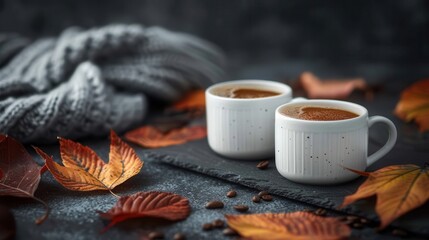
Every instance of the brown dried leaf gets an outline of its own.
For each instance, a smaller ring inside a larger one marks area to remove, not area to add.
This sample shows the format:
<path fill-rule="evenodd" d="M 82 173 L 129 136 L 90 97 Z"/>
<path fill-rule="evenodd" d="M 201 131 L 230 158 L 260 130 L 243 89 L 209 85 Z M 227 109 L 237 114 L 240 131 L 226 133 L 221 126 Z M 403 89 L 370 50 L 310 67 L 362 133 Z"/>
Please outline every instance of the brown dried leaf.
<path fill-rule="evenodd" d="M 61 152 L 61 156 L 64 167 L 54 161 L 52 157 L 48 155 L 38 148 L 34 148 L 37 152 L 45 161 L 47 167 L 57 181 L 65 187 L 71 190 L 81 191 L 105 190 L 110 191 L 131 177 L 139 173 L 143 165 L 143 163 L 132 148 L 125 143 L 111 130 L 111 141 L 109 159 L 109 164 L 104 163 L 94 151 L 90 148 L 66 139 L 59 138 Z"/>
<path fill-rule="evenodd" d="M 376 211 L 381 220 L 381 224 L 380 229 L 384 228 L 397 218 L 410 211 L 424 204 L 429 198 L 429 192 L 427 187 L 429 186 L 429 166 L 420 167 L 415 165 L 396 165 L 383 168 L 374 172 L 364 172 L 348 169 L 363 176 L 368 176 L 367 180 L 361 185 L 355 193 L 346 197 L 340 207 L 346 206 L 360 199 L 369 197 L 377 195 L 376 206 Z"/>
<path fill-rule="evenodd" d="M 102 232 L 106 231 L 117 223 L 133 218 L 145 218 L 145 217 L 166 219 L 172 221 L 177 221 L 185 219 L 189 216 L 190 212 L 189 200 L 177 194 L 164 192 L 153 191 L 151 192 L 141 192 L 128 196 L 121 197 L 118 201 L 115 206 L 105 213 L 99 212 L 101 218 L 110 220 L 110 222 L 102 231 Z"/>
<path fill-rule="evenodd" d="M 360 78 L 339 80 L 325 80 L 323 81 L 313 74 L 309 72 L 305 72 L 300 75 L 299 80 L 307 94 L 308 98 L 315 98 L 338 99 L 344 99 L 348 97 L 355 89 L 364 90 L 368 87 L 364 79 Z"/>
<path fill-rule="evenodd" d="M 43 168 L 38 165 L 32 158 L 21 143 L 8 136 L 0 134 L 0 196 L 13 196 L 18 197 L 31 198 L 43 204 L 46 209 L 46 213 L 35 222 L 40 225 L 48 216 L 50 211 L 46 203 L 40 199 L 34 196 L 34 194 L 39 184 L 41 177 L 41 172 Z"/>
<path fill-rule="evenodd" d="M 419 126 L 421 132 L 428 131 L 429 129 L 429 78 L 415 83 L 409 87 L 402 91 L 401 98 L 396 107 L 394 112 L 398 117 L 404 121 L 409 122 L 414 120 Z"/>
<path fill-rule="evenodd" d="M 200 90 L 195 90 L 191 92 L 190 92 L 186 95 L 181 100 L 177 102 L 173 105 L 173 109 L 178 110 L 191 111 L 195 110 L 199 110 L 204 111 L 205 107 L 205 94 L 204 90 L 198 89 Z"/>
<path fill-rule="evenodd" d="M 287 239 L 297 239 L 301 240 L 314 239 L 330 240 L 337 239 L 344 239 L 350 237 L 351 231 L 349 227 L 335 218 L 325 217 L 321 217 L 308 212 L 295 212 L 291 213 L 269 213 L 257 214 L 235 215 L 225 215 L 229 226 L 236 231 L 243 237 L 247 239 L 257 240 L 270 239 L 274 240 Z"/>
<path fill-rule="evenodd" d="M 186 143 L 186 142 L 203 138 L 207 136 L 206 127 L 202 126 L 189 126 L 176 129 L 173 129 L 168 132 L 164 133 L 159 130 L 155 127 L 147 125 L 131 131 L 126 133 L 125 137 L 127 140 L 148 148 L 157 148 Z"/>

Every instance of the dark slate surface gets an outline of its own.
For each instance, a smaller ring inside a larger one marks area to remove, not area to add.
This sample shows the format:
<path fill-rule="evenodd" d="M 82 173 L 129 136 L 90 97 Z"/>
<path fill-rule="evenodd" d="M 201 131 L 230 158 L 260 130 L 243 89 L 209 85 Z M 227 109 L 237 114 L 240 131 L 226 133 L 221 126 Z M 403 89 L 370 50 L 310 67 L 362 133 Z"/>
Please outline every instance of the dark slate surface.
<path fill-rule="evenodd" d="M 342 185 L 330 186 L 313 186 L 294 183 L 284 178 L 276 171 L 274 161 L 271 159 L 271 167 L 263 171 L 256 168 L 257 162 L 227 159 L 216 154 L 209 148 L 206 139 L 185 144 L 187 145 L 169 147 L 146 153 L 148 159 L 152 159 L 206 174 L 254 188 L 264 190 L 292 199 L 335 210 L 341 203 L 346 195 L 353 193 L 362 182 L 363 178 Z M 399 96 L 399 91 L 404 83 L 383 83 L 387 88 L 371 101 L 366 101 L 361 98 L 356 98 L 351 100 L 367 107 L 371 116 L 376 115 L 386 116 L 394 121 L 398 129 L 398 141 L 393 150 L 381 160 L 368 168 L 369 172 L 385 166 L 396 164 L 416 164 L 422 166 L 427 159 L 429 152 L 428 135 L 419 134 L 415 126 L 403 123 L 393 116 L 392 112 Z M 429 203 L 417 210 L 395 222 L 393 226 L 400 226 L 412 231 L 429 235 Z M 388 133 L 380 126 L 376 125 L 370 129 L 370 136 L 369 151 L 373 152 L 385 143 Z M 371 204 L 362 204 L 339 210 L 345 212 L 357 214 L 374 220 L 378 219 L 372 210 Z"/>
<path fill-rule="evenodd" d="M 43 208 L 41 204 L 29 199 L 6 197 L 0 198 L 0 204 L 4 204 L 12 209 L 17 222 L 17 239 L 71 239 L 75 240 L 86 239 L 142 239 L 152 230 L 162 230 L 166 235 L 166 239 L 171 239 L 176 232 L 184 232 L 188 239 L 233 239 L 223 236 L 220 230 L 205 232 L 201 230 L 201 225 L 218 218 L 223 218 L 223 214 L 238 213 L 231 207 L 236 204 L 249 204 L 251 213 L 264 212 L 289 212 L 310 209 L 316 209 L 316 207 L 304 203 L 275 196 L 273 202 L 252 203 L 249 199 L 259 191 L 244 186 L 164 164 L 146 160 L 144 151 L 134 145 L 139 156 L 146 161 L 141 173 L 118 187 L 113 191 L 119 195 L 125 195 L 137 192 L 154 190 L 175 192 L 189 198 L 192 210 L 190 217 L 184 221 L 173 223 L 156 223 L 152 221 L 130 220 L 120 224 L 100 236 L 99 232 L 106 224 L 96 215 L 96 210 L 106 211 L 116 203 L 116 198 L 106 192 L 75 192 L 65 189 L 53 179 L 49 172 L 45 173 L 36 192 L 36 196 L 46 201 L 52 209 L 51 216 L 41 225 L 35 225 L 34 220 L 43 214 Z M 389 234 L 392 229 L 380 234 L 373 228 L 352 231 L 354 238 L 371 239 L 400 239 Z M 81 142 L 93 148 L 103 159 L 107 159 L 109 142 L 106 138 L 97 140 L 88 140 Z M 206 201 L 217 199 L 224 201 L 226 205 L 224 209 L 218 210 L 208 210 L 203 207 Z M 41 146 L 48 154 L 53 154 L 55 159 L 59 161 L 59 150 L 57 145 Z M 225 195 L 230 189 L 234 189 L 239 193 L 236 198 L 229 199 Z M 28 149 L 40 164 L 41 159 L 35 155 L 33 150 Z M 337 216 L 336 212 L 328 211 L 329 216 Z"/>

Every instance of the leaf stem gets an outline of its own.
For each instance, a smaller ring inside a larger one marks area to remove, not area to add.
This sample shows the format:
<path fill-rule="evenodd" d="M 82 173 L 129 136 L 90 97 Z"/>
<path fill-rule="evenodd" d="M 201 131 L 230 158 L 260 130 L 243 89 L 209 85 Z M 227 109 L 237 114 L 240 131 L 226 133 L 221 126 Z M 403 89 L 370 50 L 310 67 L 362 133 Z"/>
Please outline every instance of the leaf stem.
<path fill-rule="evenodd" d="M 44 205 L 45 209 L 46 209 L 45 214 L 40 217 L 37 219 L 36 219 L 35 223 L 38 225 L 42 224 L 47 218 L 48 217 L 50 213 L 50 209 L 46 202 L 45 202 L 42 200 L 34 196 L 31 196 L 31 198 L 39 202 Z"/>
<path fill-rule="evenodd" d="M 114 191 L 113 193 L 111 189 L 108 189 L 111 194 L 117 198 L 120 198 L 120 196 L 114 193 Z"/>

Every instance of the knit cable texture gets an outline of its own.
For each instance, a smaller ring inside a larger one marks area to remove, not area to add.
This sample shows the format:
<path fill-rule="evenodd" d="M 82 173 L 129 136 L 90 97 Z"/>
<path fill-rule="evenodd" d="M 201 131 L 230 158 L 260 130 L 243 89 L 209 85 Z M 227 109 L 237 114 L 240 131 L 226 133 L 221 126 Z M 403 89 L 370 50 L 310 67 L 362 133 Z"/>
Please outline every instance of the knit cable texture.
<path fill-rule="evenodd" d="M 222 78 L 224 57 L 218 48 L 206 41 L 187 34 L 173 32 L 157 27 L 146 28 L 139 25 L 111 25 L 86 31 L 75 27 L 67 29 L 57 39 L 51 38 L 42 39 L 29 44 L 28 40 L 16 36 L 0 35 L 0 64 L 7 62 L 0 70 L 0 132 L 16 138 L 24 142 L 54 142 L 57 136 L 72 138 L 105 135 L 112 129 L 121 132 L 142 122 L 148 107 L 146 95 L 152 99 L 165 102 L 177 100 L 188 90 L 198 87 L 205 87 Z"/>

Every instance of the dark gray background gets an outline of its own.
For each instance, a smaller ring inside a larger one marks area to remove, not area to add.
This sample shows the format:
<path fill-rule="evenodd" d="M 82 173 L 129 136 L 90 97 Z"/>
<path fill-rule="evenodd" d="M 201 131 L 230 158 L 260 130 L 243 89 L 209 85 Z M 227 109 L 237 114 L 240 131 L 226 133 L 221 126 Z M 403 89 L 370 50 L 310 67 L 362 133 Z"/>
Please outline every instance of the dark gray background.
<path fill-rule="evenodd" d="M 36 37 L 59 34 L 65 27 L 77 25 L 87 28 L 115 22 L 128 23 L 140 23 L 148 26 L 157 25 L 173 30 L 188 32 L 210 40 L 222 47 L 233 61 L 252 62 L 280 61 L 294 59 L 335 63 L 354 63 L 358 62 L 420 64 L 429 62 L 429 14 L 429 2 L 424 0 L 387 0 L 383 1 L 363 0 L 359 1 L 277 0 L 264 1 L 260 0 L 155 0 L 125 0 L 121 1 L 109 0 L 0 0 L 0 32 L 17 32 L 29 37 Z"/>

